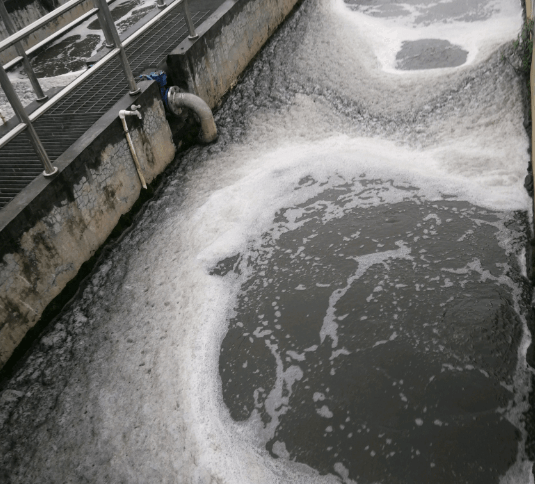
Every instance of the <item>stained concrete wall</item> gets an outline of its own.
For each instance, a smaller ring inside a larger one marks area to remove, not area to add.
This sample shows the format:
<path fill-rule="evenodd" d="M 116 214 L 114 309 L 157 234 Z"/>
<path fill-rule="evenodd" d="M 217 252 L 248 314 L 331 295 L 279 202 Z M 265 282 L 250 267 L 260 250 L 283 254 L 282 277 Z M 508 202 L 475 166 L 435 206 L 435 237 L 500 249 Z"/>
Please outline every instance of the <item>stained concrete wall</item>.
<path fill-rule="evenodd" d="M 181 81 L 188 91 L 194 93 L 207 102 L 210 107 L 214 108 L 222 97 L 237 81 L 240 74 L 296 4 L 299 0 L 226 0 L 197 31 L 199 38 L 195 40 L 186 39 L 170 53 L 167 60 L 168 72 L 174 80 Z"/>
<path fill-rule="evenodd" d="M 54 9 L 69 1 L 67 0 L 9 0 L 4 3 L 17 29 L 21 29 L 34 22 Z M 40 29 L 26 37 L 22 42 L 23 47 L 27 50 L 75 20 L 93 8 L 94 4 L 93 0 L 86 0 L 70 10 Z M 12 47 L 0 52 L 0 62 L 4 64 L 17 57 L 16 48 Z M 4 39 L 8 37 L 8 33 L 2 20 L 0 20 L 0 39 Z"/>
<path fill-rule="evenodd" d="M 116 225 L 121 215 L 128 212 L 140 195 L 141 185 L 118 116 L 119 109 L 128 109 L 134 100 L 127 94 L 78 141 L 53 164 L 61 170 L 59 174 L 49 179 L 41 175 L 0 212 L 0 369 L 30 328 L 34 326 L 46 306 L 77 273 L 82 263 L 89 259 L 106 239 Z M 141 106 L 142 120 L 132 117 L 127 118 L 146 181 L 152 181 L 175 157 L 175 149 L 157 84 L 151 81 L 139 83 L 143 93 L 134 101 Z"/>
<path fill-rule="evenodd" d="M 535 50 L 532 54 L 532 58 L 530 76 L 531 105 L 532 129 L 532 144 L 531 157 L 532 173 L 534 177 L 534 187 L 535 185 L 535 151 L 533 147 L 533 140 L 535 140 L 535 124 L 533 121 L 535 114 Z M 533 0 L 525 0 L 526 16 L 529 19 L 533 19 Z M 535 194 L 534 196 L 534 217 L 535 215 Z"/>

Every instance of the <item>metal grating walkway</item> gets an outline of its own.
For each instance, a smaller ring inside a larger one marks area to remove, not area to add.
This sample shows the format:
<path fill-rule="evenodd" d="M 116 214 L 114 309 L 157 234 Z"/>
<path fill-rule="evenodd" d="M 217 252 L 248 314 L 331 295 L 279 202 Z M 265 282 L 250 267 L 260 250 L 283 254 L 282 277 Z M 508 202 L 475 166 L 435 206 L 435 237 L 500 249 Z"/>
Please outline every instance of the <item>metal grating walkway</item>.
<path fill-rule="evenodd" d="M 68 95 L 36 120 L 33 124 L 52 163 L 65 151 L 123 96 L 128 92 L 128 86 L 118 58 L 116 57 L 89 77 Z M 175 8 L 168 14 L 125 48 L 134 76 L 138 76 L 149 67 L 157 65 L 164 60 L 169 52 L 185 39 L 188 33 L 180 8 Z M 0 209 L 6 205 L 24 188 L 43 171 L 43 167 L 33 149 L 26 132 L 25 130 L 0 149 Z M 192 21 L 197 28 L 212 11 L 197 11 L 191 10 Z"/>

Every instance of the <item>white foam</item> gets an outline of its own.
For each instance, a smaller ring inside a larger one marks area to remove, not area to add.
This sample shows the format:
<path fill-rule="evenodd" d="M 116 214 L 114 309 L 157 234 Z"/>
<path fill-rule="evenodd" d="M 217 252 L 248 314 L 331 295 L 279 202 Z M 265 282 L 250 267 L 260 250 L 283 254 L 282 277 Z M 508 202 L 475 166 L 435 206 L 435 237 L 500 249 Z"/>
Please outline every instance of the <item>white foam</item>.
<path fill-rule="evenodd" d="M 152 310 L 148 303 L 134 317 L 158 317 L 160 325 L 169 329 L 169 339 L 157 343 L 154 358 L 158 363 L 149 383 L 141 379 L 128 364 L 131 349 L 119 346 L 116 354 L 110 356 L 123 373 L 121 381 L 133 381 L 148 391 L 136 393 L 137 384 L 128 385 L 132 404 L 143 408 L 135 416 L 150 432 L 146 440 L 162 451 L 152 457 L 164 467 L 170 464 L 186 482 L 265 483 L 339 483 L 334 475 L 321 476 L 309 467 L 288 461 L 286 445 L 280 441 L 273 450 L 282 458 L 274 460 L 263 446 L 274 435 L 280 416 L 289 409 L 292 385 L 303 376 L 298 364 L 302 355 L 287 353 L 296 360 L 286 367 L 278 348 L 260 328 L 257 333 L 276 360 L 276 384 L 267 391 L 266 409 L 272 421 L 265 427 L 255 411 L 248 422 L 233 422 L 223 401 L 219 368 L 220 347 L 242 281 L 248 277 L 250 269 L 242 263 L 242 277 L 230 274 L 225 278 L 209 276 L 210 269 L 224 258 L 247 252 L 271 228 L 275 237 L 300 226 L 303 210 L 298 208 L 285 212 L 286 221 L 272 225 L 276 213 L 282 208 L 295 207 L 329 188 L 379 178 L 385 182 L 362 188 L 363 196 L 353 196 L 342 208 L 335 203 L 325 203 L 324 220 L 342 216 L 345 210 L 397 203 L 416 196 L 429 200 L 441 200 L 445 194 L 496 210 L 531 210 L 531 202 L 522 185 L 528 161 L 527 140 L 520 118 L 522 111 L 518 85 L 511 84 L 498 91 L 491 83 L 486 87 L 490 97 L 485 105 L 455 104 L 455 112 L 429 126 L 434 141 L 426 147 L 402 146 L 403 134 L 396 139 L 366 138 L 358 130 L 358 122 L 340 115 L 324 100 L 297 94 L 289 108 L 250 115 L 245 138 L 206 160 L 189 173 L 186 186 L 179 188 L 186 194 L 184 205 L 161 224 L 148 243 L 134 257 L 125 285 L 135 289 L 125 295 L 119 290 L 117 299 L 124 298 L 129 306 L 148 300 L 175 302 L 164 310 Z M 306 73 L 308 79 L 366 105 L 373 111 L 408 111 L 458 80 L 470 66 L 439 74 L 419 74 L 402 75 L 385 72 L 391 59 L 379 49 L 377 58 L 366 44 L 366 33 L 375 20 L 362 19 L 365 24 L 359 34 L 361 15 L 337 11 L 340 4 L 328 1 L 310 17 L 310 27 L 292 58 L 292 74 Z M 401 241 L 397 250 L 385 251 L 356 260 L 355 272 L 347 287 L 372 265 L 396 257 L 410 258 L 410 246 Z M 123 415 L 102 389 L 102 420 L 108 428 L 124 429 Z M 322 337 L 337 342 L 334 306 L 340 295 L 333 296 Z M 333 469 L 348 483 L 348 470 L 339 462 Z M 507 19 L 504 32 L 498 31 L 492 41 L 497 42 L 511 34 Z M 491 276 L 475 263 L 464 269 L 479 271 L 483 279 Z M 99 380 L 99 388 L 117 391 L 114 385 Z M 124 449 L 122 430 L 117 433 L 117 449 Z M 525 337 L 518 355 L 524 355 L 530 338 Z M 314 401 L 324 401 L 325 393 L 314 392 Z M 304 177 L 311 177 L 316 181 L 299 186 Z M 147 289 L 139 287 L 139 281 L 149 281 Z M 295 289 L 305 289 L 307 280 Z M 517 423 L 519 415 L 508 416 Z M 332 42 L 327 50 L 321 43 Z M 519 414 L 526 407 L 518 404 Z M 170 185 L 168 191 L 180 189 Z"/>
<path fill-rule="evenodd" d="M 208 268 L 224 257 L 231 256 L 243 248 L 244 238 L 255 239 L 268 227 L 279 209 L 304 202 L 320 191 L 359 177 L 363 172 L 368 178 L 395 179 L 398 186 L 418 186 L 420 195 L 430 200 L 441 199 L 444 193 L 484 207 L 505 210 L 530 210 L 530 199 L 523 187 L 524 165 L 510 160 L 508 174 L 504 176 L 505 164 L 494 170 L 489 166 L 486 173 L 459 171 L 444 165 L 436 150 L 418 151 L 403 148 L 382 140 L 334 136 L 317 142 L 304 144 L 290 144 L 263 154 L 249 153 L 250 158 L 244 160 L 233 150 L 217 162 L 226 162 L 228 185 L 213 191 L 193 215 L 195 222 L 204 227 L 206 245 L 197 256 Z M 389 189 L 371 187 L 366 193 L 367 199 L 355 198 L 342 209 L 335 204 L 324 203 L 327 208 L 325 218 L 331 218 L 354 206 L 373 206 L 383 202 L 394 203 L 404 200 L 408 195 L 404 189 Z M 285 230 L 298 228 L 301 210 L 294 209 L 284 212 L 288 222 Z M 294 191 L 300 180 L 311 175 L 318 183 Z M 197 184 L 192 190 L 202 189 Z M 500 184 L 495 183 L 500 176 Z M 209 170 L 209 163 L 204 167 Z"/>
<path fill-rule="evenodd" d="M 327 405 L 323 405 L 322 407 L 316 410 L 317 413 L 324 418 L 332 418 L 333 416 L 333 414 L 329 409 Z"/>
<path fill-rule="evenodd" d="M 357 269 L 353 275 L 348 278 L 345 287 L 335 290 L 331 295 L 329 299 L 329 306 L 325 315 L 320 332 L 320 339 L 322 343 L 328 335 L 332 342 L 332 348 L 336 348 L 338 344 L 338 338 L 337 331 L 338 325 L 336 322 L 336 306 L 338 302 L 347 292 L 351 287 L 354 282 L 364 275 L 369 268 L 377 264 L 383 264 L 387 261 L 393 259 L 413 259 L 410 255 L 410 250 L 400 241 L 395 244 L 399 246 L 399 249 L 373 253 L 358 257 L 350 257 L 358 264 Z"/>
<path fill-rule="evenodd" d="M 521 9 L 517 0 L 502 3 L 512 6 L 483 23 L 473 22 L 469 23 L 457 22 L 432 26 L 433 32 L 422 32 L 426 27 L 420 26 L 408 29 L 389 19 L 372 17 L 362 13 L 350 11 L 342 0 L 324 0 L 310 15 L 309 28 L 305 31 L 293 56 L 290 68 L 311 83 L 357 101 L 364 106 L 370 116 L 376 113 L 392 118 L 396 112 L 404 113 L 433 108 L 427 104 L 434 102 L 438 94 L 453 87 L 458 88 L 458 83 L 475 67 L 482 61 L 487 59 L 502 43 L 514 39 L 521 27 Z M 459 36 L 467 39 L 463 42 L 470 49 L 469 62 L 455 68 L 408 71 L 395 70 L 395 55 L 403 40 L 436 37 L 434 33 L 437 29 L 460 30 Z M 426 136 L 429 129 L 438 136 L 443 136 L 452 129 L 458 134 L 473 134 L 472 129 L 486 117 L 485 111 L 499 110 L 504 101 L 495 104 L 490 97 L 518 96 L 516 81 L 509 82 L 506 89 L 497 78 L 487 87 L 479 86 L 477 95 L 486 97 L 486 101 L 480 100 L 477 112 L 471 112 L 468 105 L 463 110 L 452 113 L 442 109 L 442 126 L 436 126 L 437 130 L 425 124 L 417 128 Z M 511 119 L 520 120 L 520 132 L 523 113 L 519 111 L 507 121 L 511 125 Z M 502 131 L 497 136 L 509 146 L 510 137 Z M 332 124 L 327 131 L 339 129 L 339 120 L 331 119 Z M 503 120 L 498 117 L 493 120 L 501 125 Z M 503 110 L 502 115 L 508 117 L 507 111 Z M 314 129 L 314 125 L 310 122 L 309 129 Z M 492 144 L 495 138 L 487 137 Z"/>
<path fill-rule="evenodd" d="M 270 392 L 265 406 L 272 420 L 267 426 L 261 424 L 257 415 L 253 414 L 248 424 L 238 424 L 231 420 L 221 399 L 218 365 L 219 344 L 226 330 L 226 318 L 239 287 L 239 279 L 233 283 L 209 276 L 209 271 L 219 260 L 237 253 L 247 253 L 249 245 L 261 240 L 261 236 L 271 225 L 275 215 L 280 209 L 304 202 L 320 192 L 351 180 L 358 184 L 362 173 L 367 173 L 367 178 L 396 179 L 395 185 L 424 187 L 410 191 L 385 184 L 375 184 L 361 196 L 346 201 L 344 207 L 362 207 L 398 202 L 414 195 L 435 200 L 440 198 L 444 192 L 491 207 L 528 209 L 529 200 L 515 183 L 490 192 L 480 180 L 448 175 L 433 176 L 433 163 L 424 163 L 424 154 L 392 147 L 378 140 L 352 139 L 345 136 L 322 140 L 321 144 L 288 145 L 267 153 L 251 155 L 245 159 L 226 160 L 224 175 L 212 165 L 216 162 L 221 167 L 221 158 L 207 161 L 196 173 L 188 187 L 190 209 L 171 222 L 174 227 L 173 243 L 181 248 L 177 269 L 185 287 L 180 296 L 181 320 L 188 320 L 187 337 L 180 340 L 177 350 L 187 368 L 182 371 L 177 384 L 187 407 L 189 440 L 186 447 L 196 449 L 196 457 L 211 474 L 229 482 L 311 482 L 311 478 L 328 480 L 332 477 L 319 478 L 311 469 L 298 468 L 283 459 L 276 461 L 266 456 L 261 445 L 273 436 L 280 418 L 290 404 L 288 395 L 283 395 L 284 384 L 291 391 L 291 385 L 303 375 L 295 364 L 285 368 L 276 346 L 267 340 L 266 344 L 277 361 L 277 382 Z M 393 251 L 379 252 L 357 260 L 356 272 L 348 281 L 346 289 L 371 266 L 394 257 L 410 257 L 409 249 L 400 242 L 400 248 Z M 275 226 L 274 236 L 300 226 L 302 211 L 297 209 L 285 212 L 286 221 Z M 331 316 L 322 337 L 329 335 L 336 347 L 336 319 Z M 326 204 L 324 218 L 340 217 L 344 211 L 338 206 Z M 479 271 L 483 280 L 492 276 L 475 261 L 465 269 Z M 318 181 L 297 190 L 298 181 L 309 175 Z M 321 401 L 321 394 L 316 393 L 313 400 Z M 255 478 L 241 479 L 252 472 Z M 233 449 L 233 453 L 221 452 L 226 448 Z"/>
<path fill-rule="evenodd" d="M 415 77 L 421 74 L 417 72 L 402 71 L 396 70 L 396 55 L 399 51 L 403 42 L 425 39 L 437 39 L 446 40 L 461 47 L 468 52 L 467 64 L 472 64 L 483 59 L 498 46 L 517 37 L 522 18 L 522 8 L 519 1 L 498 0 L 493 3 L 492 7 L 494 11 L 490 18 L 470 22 L 454 21 L 435 21 L 427 25 L 415 25 L 416 10 L 407 4 L 398 4 L 413 10 L 413 15 L 395 18 L 390 18 L 371 16 L 361 12 L 350 10 L 343 0 L 334 0 L 333 9 L 339 15 L 340 23 L 345 22 L 351 23 L 355 26 L 355 30 L 366 42 L 377 59 L 382 70 L 399 75 Z M 442 75 L 442 72 L 424 74 L 428 75 Z M 457 68 L 445 68 L 450 71 Z"/>

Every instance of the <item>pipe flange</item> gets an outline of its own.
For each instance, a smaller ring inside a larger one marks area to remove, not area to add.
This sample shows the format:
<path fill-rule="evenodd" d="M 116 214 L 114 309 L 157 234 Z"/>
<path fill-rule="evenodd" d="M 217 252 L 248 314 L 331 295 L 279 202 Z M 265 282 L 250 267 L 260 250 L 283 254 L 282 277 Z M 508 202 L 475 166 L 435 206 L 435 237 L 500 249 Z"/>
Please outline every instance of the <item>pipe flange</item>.
<path fill-rule="evenodd" d="M 50 177 L 58 173 L 58 169 L 57 167 L 53 167 L 53 171 L 49 173 L 48 173 L 45 171 L 43 171 L 43 175 L 46 177 Z"/>

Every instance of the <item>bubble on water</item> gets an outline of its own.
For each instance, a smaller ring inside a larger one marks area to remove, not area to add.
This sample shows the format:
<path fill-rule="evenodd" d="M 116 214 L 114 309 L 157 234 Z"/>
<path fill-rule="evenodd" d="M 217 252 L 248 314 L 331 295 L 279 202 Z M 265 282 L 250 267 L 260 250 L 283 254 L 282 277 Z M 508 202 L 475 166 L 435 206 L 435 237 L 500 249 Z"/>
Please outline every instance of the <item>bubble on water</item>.
<path fill-rule="evenodd" d="M 328 406 L 324 405 L 323 406 L 315 411 L 321 416 L 325 418 L 331 418 L 333 417 L 333 413 L 329 410 Z M 332 431 L 332 429 L 330 426 L 329 429 L 330 427 Z"/>

